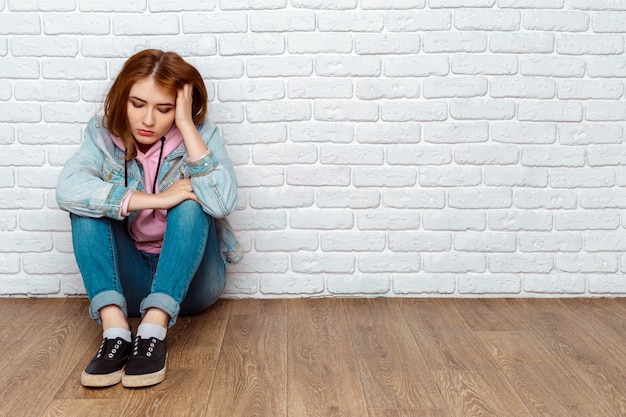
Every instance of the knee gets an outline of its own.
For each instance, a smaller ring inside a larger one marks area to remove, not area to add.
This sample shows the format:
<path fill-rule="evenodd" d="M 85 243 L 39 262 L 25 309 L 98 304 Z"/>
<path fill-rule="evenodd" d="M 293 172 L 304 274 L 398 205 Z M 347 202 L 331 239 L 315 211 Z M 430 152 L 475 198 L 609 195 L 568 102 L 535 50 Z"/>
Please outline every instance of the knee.
<path fill-rule="evenodd" d="M 168 211 L 167 218 L 168 225 L 171 221 L 179 227 L 189 230 L 196 230 L 206 228 L 208 228 L 210 221 L 213 219 L 203 211 L 201 205 L 192 200 L 185 200 Z"/>

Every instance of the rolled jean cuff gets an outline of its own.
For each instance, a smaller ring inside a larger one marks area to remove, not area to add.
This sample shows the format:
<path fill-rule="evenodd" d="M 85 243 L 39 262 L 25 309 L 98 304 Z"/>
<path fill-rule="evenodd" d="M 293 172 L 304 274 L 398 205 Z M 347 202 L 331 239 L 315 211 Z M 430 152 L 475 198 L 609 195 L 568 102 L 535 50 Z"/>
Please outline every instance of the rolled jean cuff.
<path fill-rule="evenodd" d="M 113 290 L 109 290 L 96 294 L 91 300 L 89 311 L 90 317 L 97 321 L 98 324 L 102 324 L 99 311 L 102 308 L 109 305 L 115 305 L 119 307 L 123 312 L 126 317 L 128 316 L 128 310 L 126 300 L 124 296 L 118 292 Z"/>
<path fill-rule="evenodd" d="M 146 311 L 151 308 L 157 308 L 167 313 L 170 317 L 168 324 L 168 328 L 174 325 L 179 314 L 180 310 L 180 305 L 175 299 L 168 295 L 163 293 L 152 293 L 142 300 L 140 307 L 140 312 L 142 317 L 145 316 Z"/>

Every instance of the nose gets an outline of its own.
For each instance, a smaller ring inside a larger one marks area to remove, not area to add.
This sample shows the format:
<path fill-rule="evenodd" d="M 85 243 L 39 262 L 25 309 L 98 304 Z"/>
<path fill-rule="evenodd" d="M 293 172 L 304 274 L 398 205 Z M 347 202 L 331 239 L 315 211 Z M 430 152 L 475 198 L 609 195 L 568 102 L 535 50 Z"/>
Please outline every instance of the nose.
<path fill-rule="evenodd" d="M 143 124 L 146 126 L 152 126 L 154 123 L 154 117 L 151 110 L 147 109 L 144 113 L 142 119 Z"/>

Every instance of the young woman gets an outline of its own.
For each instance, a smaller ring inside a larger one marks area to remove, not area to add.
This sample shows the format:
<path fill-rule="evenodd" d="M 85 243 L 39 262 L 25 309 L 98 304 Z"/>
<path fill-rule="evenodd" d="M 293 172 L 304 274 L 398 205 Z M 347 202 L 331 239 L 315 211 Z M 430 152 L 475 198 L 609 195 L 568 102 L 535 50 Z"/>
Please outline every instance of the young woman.
<path fill-rule="evenodd" d="M 83 144 L 62 170 L 57 187 L 57 200 L 60 207 L 70 213 L 74 251 L 90 302 L 90 315 L 103 327 L 103 341 L 98 351 L 81 375 L 83 386 L 100 387 L 121 383 L 127 387 L 141 387 L 160 383 L 166 376 L 166 332 L 180 314 L 193 314 L 204 310 L 217 300 L 225 287 L 225 266 L 240 261 L 243 252 L 224 217 L 235 209 L 237 198 L 237 184 L 232 165 L 216 127 L 205 121 L 207 113 L 207 91 L 199 71 L 175 53 L 156 50 L 144 50 L 131 57 L 123 66 L 106 97 L 103 116 L 94 118 L 88 123 Z M 142 320 L 133 339 L 127 316 L 141 316 Z"/>

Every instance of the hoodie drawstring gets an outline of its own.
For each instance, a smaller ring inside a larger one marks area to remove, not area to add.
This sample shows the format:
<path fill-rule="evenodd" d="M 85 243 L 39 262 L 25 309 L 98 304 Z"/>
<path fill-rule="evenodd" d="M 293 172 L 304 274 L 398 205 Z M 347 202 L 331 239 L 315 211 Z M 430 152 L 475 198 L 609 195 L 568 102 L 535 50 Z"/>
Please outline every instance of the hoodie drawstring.
<path fill-rule="evenodd" d="M 153 194 L 156 194 L 156 190 L 157 182 L 158 177 L 161 163 L 161 160 L 163 155 L 164 143 L 166 139 L 165 137 L 161 137 L 160 142 L 161 140 L 161 146 L 158 160 L 157 167 L 154 179 L 152 191 Z M 154 209 L 152 215 L 154 219 L 155 215 L 156 209 Z"/>

